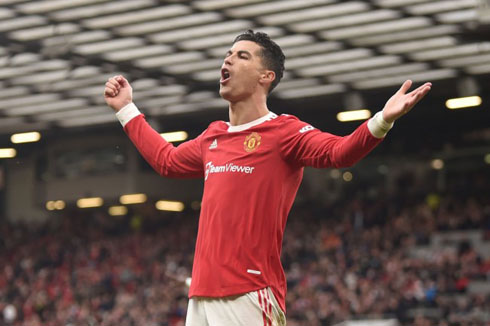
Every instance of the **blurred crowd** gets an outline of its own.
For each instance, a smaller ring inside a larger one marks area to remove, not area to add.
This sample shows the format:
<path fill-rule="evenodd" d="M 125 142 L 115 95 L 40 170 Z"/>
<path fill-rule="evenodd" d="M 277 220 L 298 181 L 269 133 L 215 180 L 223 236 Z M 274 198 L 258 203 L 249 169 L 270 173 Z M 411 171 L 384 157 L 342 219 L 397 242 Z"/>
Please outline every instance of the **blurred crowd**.
<path fill-rule="evenodd" d="M 288 281 L 287 322 L 289 326 L 314 326 L 333 325 L 347 320 L 365 318 L 397 318 L 404 325 L 466 325 L 477 326 L 490 324 L 490 295 L 469 293 L 468 286 L 473 281 L 490 281 L 490 261 L 478 253 L 470 242 L 462 242 L 453 250 L 442 249 L 428 257 L 418 257 L 412 253 L 415 247 L 428 245 L 434 232 L 453 230 L 479 230 L 488 236 L 490 231 L 490 204 L 484 193 L 458 193 L 460 187 L 449 188 L 445 193 L 434 194 L 411 192 L 402 183 L 396 191 L 386 191 L 381 187 L 369 196 L 360 191 L 329 203 L 297 202 L 290 215 L 286 230 L 282 257 Z M 96 211 L 65 210 L 48 225 L 38 226 L 0 224 L 0 325 L 45 326 L 91 325 L 110 326 L 183 326 L 187 307 L 187 279 L 190 275 L 198 220 L 197 213 L 158 213 L 146 208 L 138 212 L 132 212 L 125 217 L 111 217 Z"/>

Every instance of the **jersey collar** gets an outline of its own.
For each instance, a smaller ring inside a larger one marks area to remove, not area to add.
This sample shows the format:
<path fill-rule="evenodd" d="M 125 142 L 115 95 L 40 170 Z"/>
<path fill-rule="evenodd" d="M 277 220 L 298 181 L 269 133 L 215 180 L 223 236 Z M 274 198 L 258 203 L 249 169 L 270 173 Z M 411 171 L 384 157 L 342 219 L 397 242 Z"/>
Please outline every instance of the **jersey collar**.
<path fill-rule="evenodd" d="M 268 121 L 277 118 L 276 114 L 272 112 L 269 112 L 268 114 L 260 118 L 244 124 L 233 126 L 228 122 L 227 123 L 229 127 L 228 128 L 228 132 L 238 132 L 246 130 L 250 128 L 258 125 L 266 121 Z"/>

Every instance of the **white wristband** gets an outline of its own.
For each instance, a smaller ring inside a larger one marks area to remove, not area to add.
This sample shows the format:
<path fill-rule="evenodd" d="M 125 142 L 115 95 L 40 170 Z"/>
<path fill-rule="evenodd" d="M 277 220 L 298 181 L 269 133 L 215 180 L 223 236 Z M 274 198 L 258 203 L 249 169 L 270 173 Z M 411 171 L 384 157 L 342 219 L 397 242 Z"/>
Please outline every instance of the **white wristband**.
<path fill-rule="evenodd" d="M 120 122 L 123 127 L 131 120 L 137 116 L 141 114 L 141 113 L 134 103 L 130 103 L 125 106 L 120 110 L 116 113 L 116 116 Z"/>
<path fill-rule="evenodd" d="M 382 115 L 382 111 L 379 111 L 369 120 L 367 125 L 369 130 L 373 136 L 377 138 L 381 138 L 385 137 L 389 130 L 393 127 L 394 123 L 389 123 L 384 120 Z"/>

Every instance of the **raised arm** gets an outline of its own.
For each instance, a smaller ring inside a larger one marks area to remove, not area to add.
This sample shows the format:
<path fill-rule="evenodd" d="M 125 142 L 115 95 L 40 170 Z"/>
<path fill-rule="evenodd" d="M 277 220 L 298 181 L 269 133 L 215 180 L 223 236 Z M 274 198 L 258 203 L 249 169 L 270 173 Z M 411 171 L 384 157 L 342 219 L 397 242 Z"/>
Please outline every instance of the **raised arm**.
<path fill-rule="evenodd" d="M 413 83 L 408 79 L 401 87 L 387 102 L 383 109 L 370 119 L 360 126 L 349 135 L 342 137 L 323 132 L 291 116 L 285 125 L 281 145 L 281 150 L 286 160 L 302 166 L 310 166 L 319 168 L 334 167 L 347 167 L 356 163 L 365 156 L 381 142 L 393 125 L 394 121 L 408 112 L 430 91 L 432 84 L 426 83 L 408 94 L 407 92 Z"/>
<path fill-rule="evenodd" d="M 170 143 L 166 142 L 146 121 L 144 116 L 132 101 L 132 89 L 128 81 L 122 76 L 116 76 L 109 79 L 105 88 L 104 95 L 106 102 L 115 112 L 125 131 L 138 150 L 148 163 L 162 176 L 177 177 L 203 177 L 203 167 L 201 153 L 201 136 L 175 147 Z"/>

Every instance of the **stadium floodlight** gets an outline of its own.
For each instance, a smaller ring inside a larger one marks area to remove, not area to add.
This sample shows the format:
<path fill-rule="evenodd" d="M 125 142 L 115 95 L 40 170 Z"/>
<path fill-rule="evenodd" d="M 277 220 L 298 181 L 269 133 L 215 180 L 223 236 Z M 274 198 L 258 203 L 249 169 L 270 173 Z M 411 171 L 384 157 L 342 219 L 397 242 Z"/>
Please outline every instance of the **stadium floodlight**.
<path fill-rule="evenodd" d="M 347 88 L 342 84 L 330 84 L 328 85 L 324 85 L 304 87 L 304 88 L 291 89 L 283 91 L 278 91 L 276 94 L 277 97 L 283 99 L 287 99 L 309 97 L 313 97 L 345 92 Z"/>
<path fill-rule="evenodd" d="M 57 210 L 62 210 L 66 207 L 66 203 L 62 200 L 58 200 L 54 201 L 54 208 Z"/>
<path fill-rule="evenodd" d="M 385 9 L 371 11 L 336 17 L 327 18 L 302 22 L 290 25 L 290 29 L 296 32 L 308 32 L 324 30 L 342 27 L 383 21 L 395 19 L 401 17 L 401 13 L 398 11 Z"/>
<path fill-rule="evenodd" d="M 444 168 L 444 161 L 441 159 L 433 159 L 431 162 L 431 167 L 436 170 L 440 170 Z"/>
<path fill-rule="evenodd" d="M 99 207 L 103 206 L 104 202 L 104 200 L 100 197 L 91 197 L 89 198 L 81 198 L 77 200 L 77 206 L 80 208 L 92 208 Z"/>
<path fill-rule="evenodd" d="M 289 11 L 289 12 L 273 14 L 260 17 L 259 21 L 264 24 L 273 26 L 311 20 L 315 19 L 332 17 L 335 16 L 352 14 L 358 12 L 364 12 L 369 10 L 370 8 L 369 4 L 358 1 L 349 1 L 330 5 L 300 10 Z"/>
<path fill-rule="evenodd" d="M 178 142 L 186 140 L 188 137 L 188 133 L 184 131 L 178 131 L 174 132 L 168 132 L 159 134 L 162 136 L 163 140 L 164 139 L 168 142 Z"/>
<path fill-rule="evenodd" d="M 147 195 L 142 193 L 138 193 L 134 194 L 128 194 L 120 196 L 119 200 L 121 204 L 125 205 L 134 204 L 139 204 L 143 203 L 147 201 Z"/>
<path fill-rule="evenodd" d="M 12 148 L 0 148 L 0 158 L 13 158 L 15 157 L 17 153 L 16 149 Z"/>
<path fill-rule="evenodd" d="M 108 210 L 109 215 L 114 216 L 122 216 L 126 215 L 128 211 L 127 207 L 123 206 L 110 206 Z"/>
<path fill-rule="evenodd" d="M 452 110 L 479 106 L 482 104 L 482 100 L 480 96 L 467 96 L 469 97 L 464 97 L 458 98 L 448 99 L 445 104 L 447 108 Z"/>
<path fill-rule="evenodd" d="M 142 22 L 175 16 L 188 14 L 191 9 L 187 6 L 175 4 L 176 5 L 165 5 L 143 10 L 135 11 L 131 11 L 127 13 L 110 15 L 82 20 L 82 24 L 92 29 L 105 29 L 118 26 L 126 25 L 138 22 Z"/>
<path fill-rule="evenodd" d="M 342 174 L 342 177 L 345 182 L 350 182 L 351 180 L 352 182 L 353 176 L 352 172 L 348 171 L 347 171 Z"/>
<path fill-rule="evenodd" d="M 159 210 L 166 211 L 181 212 L 184 210 L 185 206 L 183 202 L 177 201 L 160 200 L 156 202 L 155 207 Z"/>
<path fill-rule="evenodd" d="M 485 163 L 490 165 L 490 153 L 486 154 L 484 157 L 484 161 Z"/>
<path fill-rule="evenodd" d="M 431 26 L 432 22 L 428 17 L 411 17 L 407 18 L 399 19 L 384 22 L 361 25 L 351 27 L 339 28 L 325 31 L 320 33 L 320 36 L 329 40 L 336 40 L 353 38 L 370 35 L 382 34 L 388 31 L 394 32 L 395 31 L 404 31 L 424 27 Z"/>
<path fill-rule="evenodd" d="M 16 144 L 23 143 L 36 142 L 40 140 L 42 135 L 38 132 L 26 132 L 24 133 L 17 133 L 12 135 L 11 138 L 11 142 Z"/>
<path fill-rule="evenodd" d="M 337 120 L 341 122 L 347 122 L 354 121 L 363 120 L 367 119 L 371 117 L 371 111 L 366 109 L 362 109 L 364 110 L 355 110 L 339 112 L 337 115 Z"/>

